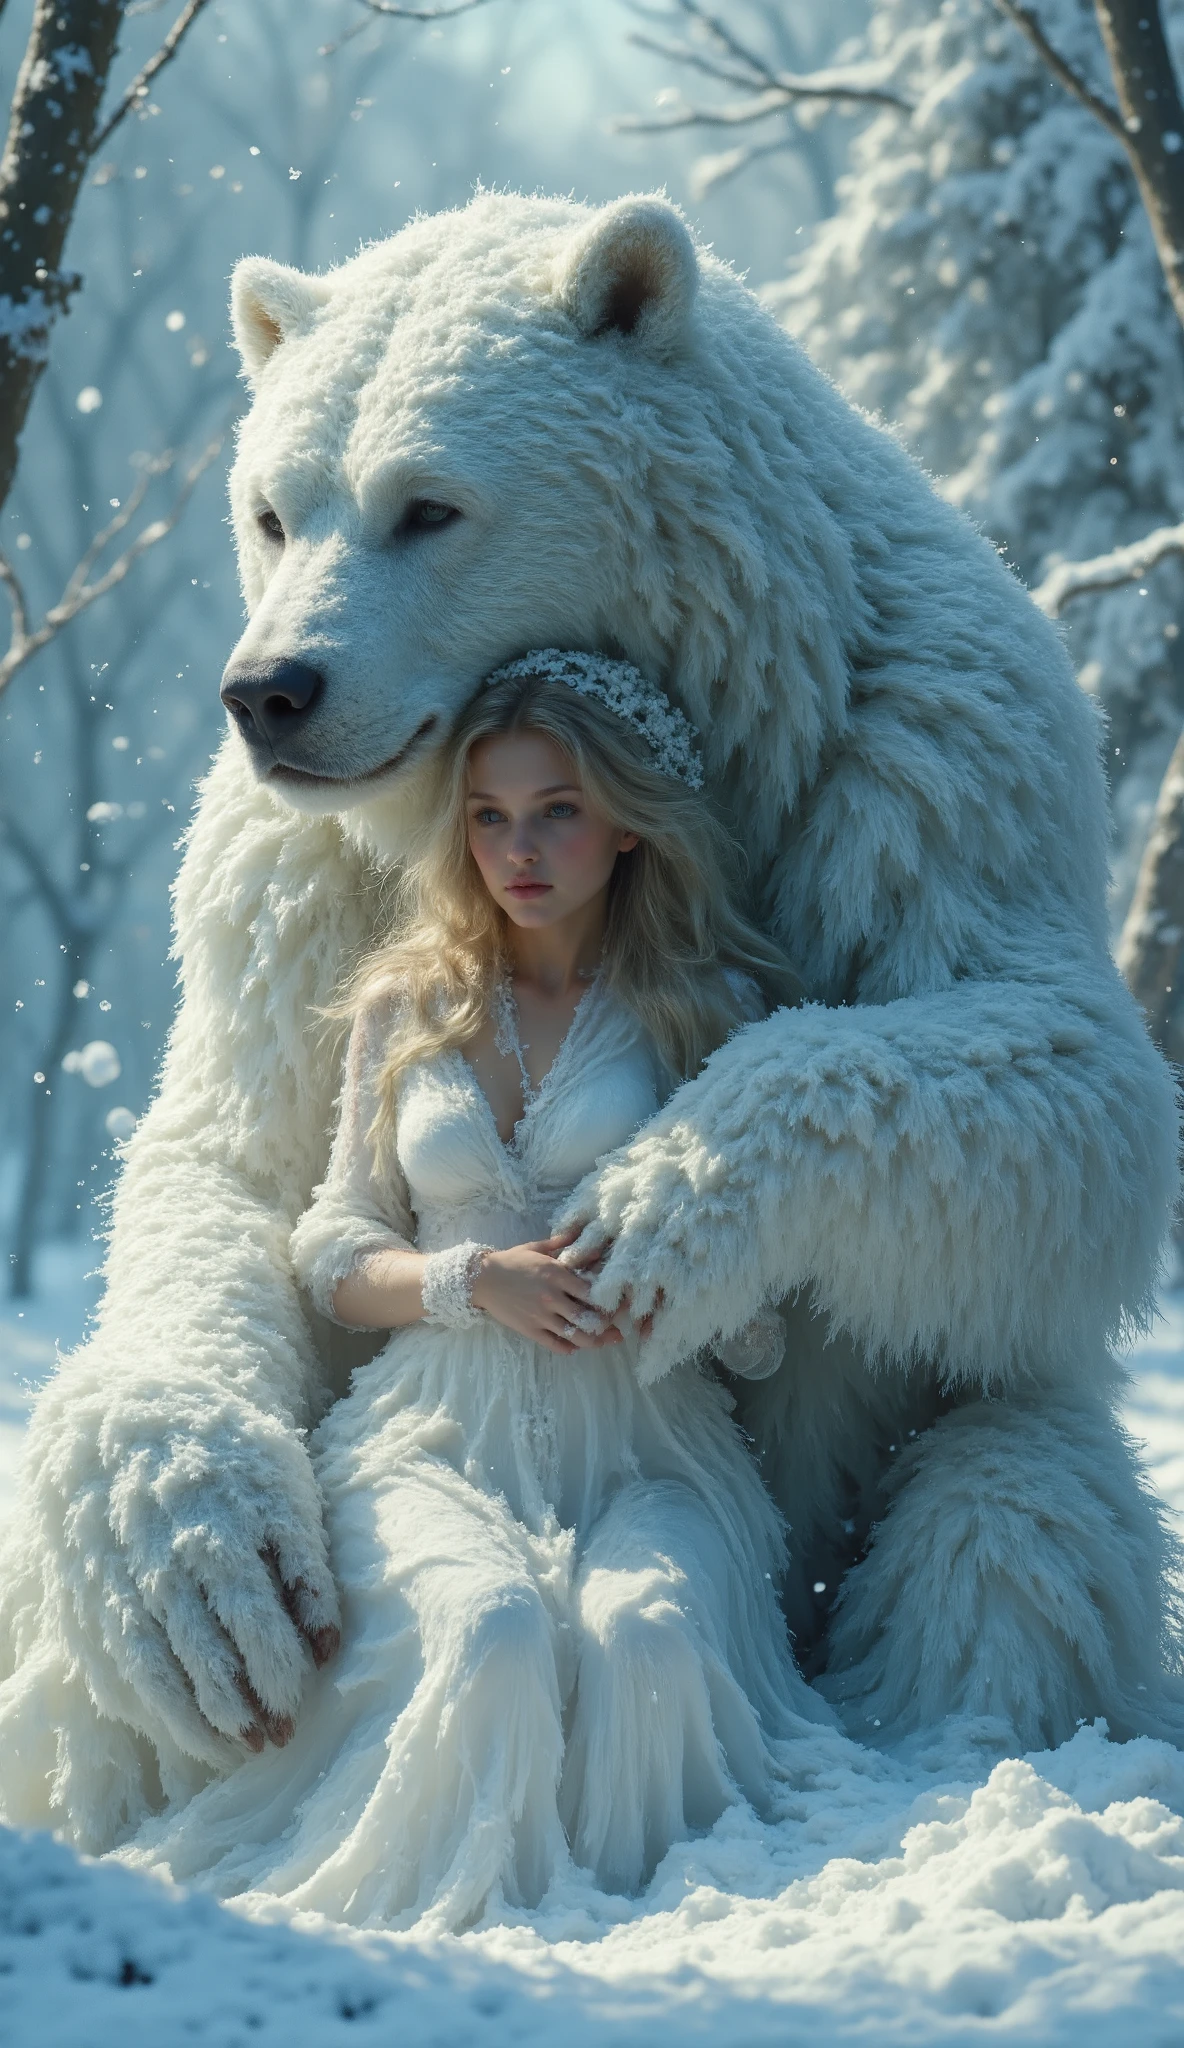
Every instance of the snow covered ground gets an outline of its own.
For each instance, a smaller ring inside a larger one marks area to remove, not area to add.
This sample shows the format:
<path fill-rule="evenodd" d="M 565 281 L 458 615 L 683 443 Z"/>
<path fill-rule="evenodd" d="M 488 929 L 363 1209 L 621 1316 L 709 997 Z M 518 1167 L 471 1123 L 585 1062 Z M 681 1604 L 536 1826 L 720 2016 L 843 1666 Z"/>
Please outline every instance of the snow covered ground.
<path fill-rule="evenodd" d="M 909 1758 L 867 1757 L 865 1768 L 825 1771 L 800 1795 L 794 1816 L 775 1829 L 734 1811 L 707 1838 L 671 1852 L 643 1902 L 607 1902 L 582 1889 L 517 1922 L 448 1941 L 361 1936 L 319 1924 L 258 1923 L 114 1867 L 87 1863 L 47 1838 L 0 1833 L 0 2039 L 16 2048 L 238 2047 L 250 2043 L 316 2048 L 396 2039 L 410 2048 L 543 2048 L 657 2043 L 666 2034 L 729 2048 L 846 2044 L 1063 2044 L 1068 2048 L 1181 2048 L 1184 2033 L 1184 1754 L 1147 1741 L 1117 1747 L 1088 1727 L 1057 1753 L 1001 1760 L 987 1724 L 950 1728 Z M 0 1311 L 0 1498 L 5 1494 L 32 1382 L 51 1366 L 55 1341 L 74 1342 L 92 1297 L 83 1262 L 61 1253 L 44 1266 L 36 1305 Z M 1162 1328 L 1137 1351 L 1129 1422 L 1165 1495 L 1184 1511 L 1184 1293 L 1165 1296 Z"/>

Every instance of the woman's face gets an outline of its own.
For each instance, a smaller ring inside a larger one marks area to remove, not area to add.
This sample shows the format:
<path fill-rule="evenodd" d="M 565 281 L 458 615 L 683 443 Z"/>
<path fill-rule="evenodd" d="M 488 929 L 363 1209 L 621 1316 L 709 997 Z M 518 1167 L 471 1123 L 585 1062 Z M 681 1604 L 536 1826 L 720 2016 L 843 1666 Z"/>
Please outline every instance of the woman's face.
<path fill-rule="evenodd" d="M 637 845 L 638 834 L 622 832 L 587 802 L 569 758 L 550 737 L 530 731 L 493 737 L 476 743 L 469 757 L 466 805 L 470 849 L 490 895 L 517 927 L 541 930 L 579 912 L 605 891 L 618 855 Z"/>

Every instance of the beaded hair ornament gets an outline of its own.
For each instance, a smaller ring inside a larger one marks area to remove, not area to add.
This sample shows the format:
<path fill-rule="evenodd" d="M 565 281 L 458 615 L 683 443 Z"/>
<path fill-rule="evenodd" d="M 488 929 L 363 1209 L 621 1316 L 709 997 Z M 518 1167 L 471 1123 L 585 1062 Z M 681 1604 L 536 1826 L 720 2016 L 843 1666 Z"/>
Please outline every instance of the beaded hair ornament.
<path fill-rule="evenodd" d="M 695 743 L 698 732 L 658 686 L 648 681 L 633 664 L 600 654 L 550 649 L 535 650 L 500 667 L 485 679 L 485 688 L 508 681 L 536 677 L 565 684 L 579 694 L 596 699 L 640 733 L 653 754 L 658 771 L 683 781 L 693 791 L 701 788 L 704 780 L 703 763 Z"/>

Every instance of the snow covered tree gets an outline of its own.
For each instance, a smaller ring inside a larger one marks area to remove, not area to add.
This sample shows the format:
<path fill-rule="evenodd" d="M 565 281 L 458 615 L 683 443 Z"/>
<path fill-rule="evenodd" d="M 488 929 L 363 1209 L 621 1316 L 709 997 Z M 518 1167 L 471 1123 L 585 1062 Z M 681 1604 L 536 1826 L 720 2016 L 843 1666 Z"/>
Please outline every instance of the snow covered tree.
<path fill-rule="evenodd" d="M 1037 586 L 1060 562 L 1098 556 L 1184 516 L 1184 341 L 1140 196 L 1121 142 L 1063 88 L 1025 36 L 990 0 L 879 0 L 867 32 L 867 57 L 885 63 L 914 111 L 878 115 L 856 140 L 835 215 L 820 227 L 802 261 L 774 295 L 785 320 L 856 401 L 892 421 L 949 494 L 997 540 L 1026 581 Z M 1141 579 L 1078 598 L 1065 620 L 1083 684 L 1105 704 L 1117 818 L 1116 909 L 1125 908 L 1156 794 L 1184 717 L 1184 654 L 1180 634 L 1184 563 L 1167 555 Z M 1038 18 L 1049 40 L 1103 101 L 1114 102 L 1105 53 L 1090 0 L 1042 0 Z"/>

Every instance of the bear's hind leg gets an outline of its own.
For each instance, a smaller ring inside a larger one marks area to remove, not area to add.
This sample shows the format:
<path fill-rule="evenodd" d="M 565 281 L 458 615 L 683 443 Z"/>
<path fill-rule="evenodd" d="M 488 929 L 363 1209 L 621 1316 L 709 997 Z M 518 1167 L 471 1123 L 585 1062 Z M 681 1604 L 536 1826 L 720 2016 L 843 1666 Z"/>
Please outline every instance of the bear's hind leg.
<path fill-rule="evenodd" d="M 1165 1594 L 1177 1556 L 1163 1510 L 1141 1477 L 1135 1453 L 1104 1400 L 1079 1403 L 975 1400 L 952 1410 L 903 1453 L 892 1476 L 892 1501 L 863 1560 L 848 1574 L 832 1617 L 825 1673 L 817 1683 L 858 1739 L 885 1740 L 934 1725 L 950 1712 L 1002 1716 L 1025 1748 L 1059 1744 L 1084 1720 L 1103 1715 L 1116 1738 L 1148 1733 L 1184 1743 L 1184 1686 L 1179 1677 L 1178 1617 Z"/>

